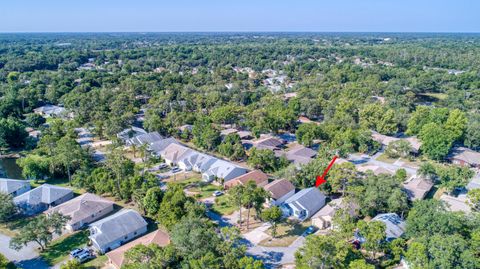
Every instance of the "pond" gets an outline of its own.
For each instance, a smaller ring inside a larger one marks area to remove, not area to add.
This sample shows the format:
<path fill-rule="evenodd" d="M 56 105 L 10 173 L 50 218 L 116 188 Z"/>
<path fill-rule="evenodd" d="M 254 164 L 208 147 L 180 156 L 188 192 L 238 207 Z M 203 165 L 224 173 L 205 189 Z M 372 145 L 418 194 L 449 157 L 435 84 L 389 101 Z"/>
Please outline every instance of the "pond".
<path fill-rule="evenodd" d="M 22 171 L 20 167 L 16 164 L 16 158 L 0 158 L 0 177 L 6 177 L 14 179 L 23 179 L 22 175 Z"/>

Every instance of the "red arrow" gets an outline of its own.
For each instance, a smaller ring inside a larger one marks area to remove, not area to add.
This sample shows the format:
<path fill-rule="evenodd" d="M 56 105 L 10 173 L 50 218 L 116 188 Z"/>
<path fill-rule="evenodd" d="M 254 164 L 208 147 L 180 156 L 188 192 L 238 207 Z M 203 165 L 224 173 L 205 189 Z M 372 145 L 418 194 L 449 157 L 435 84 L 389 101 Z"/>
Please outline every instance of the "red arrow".
<path fill-rule="evenodd" d="M 315 186 L 318 187 L 326 182 L 325 177 L 326 176 L 328 172 L 331 168 L 338 157 L 336 156 L 335 155 L 326 169 L 325 169 L 323 174 L 321 175 L 323 176 L 317 176 Z"/>

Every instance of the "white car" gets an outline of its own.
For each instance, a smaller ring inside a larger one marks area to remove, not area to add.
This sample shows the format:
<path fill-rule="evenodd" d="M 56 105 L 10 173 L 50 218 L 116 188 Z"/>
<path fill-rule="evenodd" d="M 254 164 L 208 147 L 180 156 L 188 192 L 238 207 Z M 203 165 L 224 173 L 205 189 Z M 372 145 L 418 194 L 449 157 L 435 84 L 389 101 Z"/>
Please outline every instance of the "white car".
<path fill-rule="evenodd" d="M 213 194 L 214 197 L 222 196 L 224 193 L 225 192 L 219 191 L 215 191 Z"/>

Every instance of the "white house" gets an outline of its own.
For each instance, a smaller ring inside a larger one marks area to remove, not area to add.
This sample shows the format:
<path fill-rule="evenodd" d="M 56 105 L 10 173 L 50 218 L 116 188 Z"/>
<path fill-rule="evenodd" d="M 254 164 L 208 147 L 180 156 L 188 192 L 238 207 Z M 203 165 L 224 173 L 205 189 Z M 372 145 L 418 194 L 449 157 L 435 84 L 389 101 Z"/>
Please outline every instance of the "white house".
<path fill-rule="evenodd" d="M 317 212 L 325 205 L 325 201 L 326 197 L 318 188 L 313 187 L 311 188 L 303 189 L 291 197 L 287 199 L 281 207 L 283 211 L 285 216 L 292 216 L 302 221 L 306 220 L 312 216 Z"/>
<path fill-rule="evenodd" d="M 406 223 L 395 213 L 383 213 L 385 214 L 380 214 L 376 216 L 371 220 L 374 221 L 380 221 L 386 224 L 386 240 L 389 241 L 401 237 L 404 233 L 406 229 Z"/>
<path fill-rule="evenodd" d="M 248 172 L 247 169 L 226 161 L 218 159 L 216 159 L 205 172 L 202 173 L 202 179 L 208 183 L 216 178 L 223 179 L 224 183 Z"/>
<path fill-rule="evenodd" d="M 89 238 L 91 241 L 93 247 L 100 253 L 104 253 L 117 248 L 131 240 L 144 234 L 147 232 L 147 223 L 139 213 L 131 209 L 124 209 L 115 214 L 95 222 L 90 225 L 90 234 Z"/>

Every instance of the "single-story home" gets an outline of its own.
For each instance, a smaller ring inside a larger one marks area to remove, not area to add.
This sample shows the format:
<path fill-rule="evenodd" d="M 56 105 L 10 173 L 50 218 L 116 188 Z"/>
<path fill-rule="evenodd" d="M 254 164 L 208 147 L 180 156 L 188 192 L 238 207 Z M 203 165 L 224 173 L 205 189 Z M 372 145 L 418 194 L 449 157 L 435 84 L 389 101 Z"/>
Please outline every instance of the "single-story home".
<path fill-rule="evenodd" d="M 452 163 L 463 166 L 469 166 L 473 167 L 480 168 L 480 153 L 464 147 L 457 147 L 453 148 L 449 157 Z"/>
<path fill-rule="evenodd" d="M 386 174 L 390 175 L 394 175 L 395 173 L 396 172 L 383 167 L 375 165 L 370 165 L 368 164 L 366 165 L 357 166 L 357 170 L 361 172 L 365 173 L 368 171 L 374 172 L 372 173 L 375 175 Z"/>
<path fill-rule="evenodd" d="M 164 152 L 160 152 L 160 155 L 165 161 L 168 165 L 177 165 L 179 161 L 181 161 L 183 157 L 195 151 L 193 150 L 180 144 L 174 143 L 172 143 L 166 147 L 163 151 Z"/>
<path fill-rule="evenodd" d="M 469 204 L 468 198 L 466 194 L 461 194 L 455 197 L 444 193 L 444 194 L 441 195 L 440 200 L 444 202 L 447 206 L 448 209 L 453 212 L 462 212 L 469 213 L 471 212 L 471 208 Z"/>
<path fill-rule="evenodd" d="M 128 146 L 134 146 L 132 145 L 138 146 L 138 147 L 143 145 L 144 144 L 150 145 L 157 141 L 164 139 L 163 135 L 162 137 L 158 132 L 149 132 L 151 133 L 141 134 L 126 140 L 125 143 Z"/>
<path fill-rule="evenodd" d="M 151 151 L 154 155 L 159 156 L 161 156 L 167 147 L 172 144 L 180 144 L 175 138 L 171 137 L 160 140 L 159 140 L 153 143 L 149 146 L 149 151 Z"/>
<path fill-rule="evenodd" d="M 431 180 L 426 179 L 419 177 L 414 177 L 409 180 L 403 184 L 403 188 L 406 192 L 408 196 L 411 201 L 420 200 L 422 200 L 426 195 L 432 188 L 434 184 Z"/>
<path fill-rule="evenodd" d="M 68 231 L 72 232 L 80 229 L 86 225 L 91 223 L 105 216 L 113 211 L 114 203 L 108 200 L 102 198 L 96 195 L 90 193 L 86 193 L 55 207 L 51 208 L 44 213 L 49 214 L 56 212 L 63 214 L 61 215 L 69 216 L 70 220 L 67 221 L 66 228 Z"/>
<path fill-rule="evenodd" d="M 384 135 L 376 132 L 372 132 L 372 139 L 378 142 L 384 146 L 388 146 L 391 142 L 394 142 L 400 140 L 404 140 L 409 142 L 411 146 L 412 150 L 412 153 L 418 153 L 422 144 L 420 140 L 418 138 L 414 137 L 396 137 Z"/>
<path fill-rule="evenodd" d="M 263 135 L 257 140 L 253 141 L 253 147 L 257 148 L 258 149 L 265 149 L 274 150 L 278 149 L 282 146 L 284 145 L 285 141 L 284 141 L 279 138 L 274 137 L 269 135 Z"/>
<path fill-rule="evenodd" d="M 202 180 L 208 182 L 213 181 L 215 178 L 222 179 L 224 183 L 235 178 L 248 172 L 248 169 L 244 168 L 232 163 L 222 160 L 218 159 L 212 163 L 206 171 L 202 173 Z"/>
<path fill-rule="evenodd" d="M 246 140 L 254 138 L 253 137 L 252 132 L 248 131 L 238 131 L 237 133 L 242 140 Z"/>
<path fill-rule="evenodd" d="M 125 261 L 124 258 L 125 253 L 134 247 L 138 245 L 143 245 L 147 246 L 151 244 L 155 244 L 162 247 L 166 246 L 170 243 L 170 239 L 168 234 L 161 230 L 157 230 L 135 240 L 105 254 L 108 257 L 109 263 L 117 269 L 121 269 Z"/>
<path fill-rule="evenodd" d="M 279 206 L 289 198 L 295 194 L 295 188 L 293 184 L 289 181 L 285 179 L 279 179 L 281 180 L 276 180 L 264 186 L 265 191 L 269 194 L 269 197 L 267 203 L 271 206 Z"/>
<path fill-rule="evenodd" d="M 93 248 L 102 254 L 117 248 L 131 240 L 144 234 L 147 232 L 147 223 L 139 213 L 131 209 L 124 209 L 112 215 L 90 224 L 90 234 L 89 238 L 91 241 Z"/>
<path fill-rule="evenodd" d="M 71 189 L 52 185 L 48 184 L 44 184 L 36 188 L 26 192 L 14 198 L 14 202 L 19 208 L 22 213 L 26 215 L 33 215 L 44 211 L 50 208 L 66 202 L 74 197 L 73 191 Z"/>
<path fill-rule="evenodd" d="M 401 237 L 404 233 L 406 229 L 406 223 L 395 213 L 383 213 L 385 214 L 380 214 L 376 216 L 371 220 L 374 221 L 380 221 L 386 224 L 386 239 L 387 241 L 391 241 L 394 239 Z"/>
<path fill-rule="evenodd" d="M 224 184 L 225 189 L 228 189 L 233 187 L 237 185 L 245 185 L 250 181 L 254 181 L 255 183 L 258 187 L 262 187 L 268 184 L 268 175 L 259 170 L 254 170 L 247 173 L 233 179 L 229 181 Z"/>
<path fill-rule="evenodd" d="M 66 116 L 66 111 L 64 107 L 48 104 L 34 109 L 33 110 L 34 113 L 40 115 L 44 117 L 59 117 Z"/>
<path fill-rule="evenodd" d="M 226 128 L 228 129 L 224 129 L 220 131 L 221 136 L 226 136 L 230 134 L 234 134 L 238 132 L 238 130 L 234 128 Z"/>
<path fill-rule="evenodd" d="M 30 182 L 26 180 L 20 180 L 4 178 L 0 178 L 0 192 L 8 194 L 14 197 L 24 193 L 30 190 L 31 189 Z"/>
<path fill-rule="evenodd" d="M 196 151 L 192 150 L 191 150 L 186 153 L 182 155 L 178 162 L 177 162 L 179 167 L 183 170 L 188 171 L 192 170 L 196 172 L 202 173 L 208 170 L 211 166 L 217 160 L 216 158 L 206 154 L 200 153 Z"/>
<path fill-rule="evenodd" d="M 116 135 L 117 137 L 118 138 L 125 143 L 128 140 L 139 135 L 147 134 L 147 130 L 146 132 L 144 129 L 133 126 L 129 127 L 131 128 L 127 128 L 120 132 Z"/>
<path fill-rule="evenodd" d="M 332 228 L 332 220 L 336 212 L 340 209 L 348 209 L 348 213 L 352 216 L 356 215 L 355 214 L 355 209 L 353 206 L 349 208 L 349 204 L 345 202 L 343 198 L 338 198 L 332 200 L 311 217 L 312 225 L 316 226 L 317 228 L 322 229 Z"/>
<path fill-rule="evenodd" d="M 299 144 L 297 144 L 289 149 L 289 150 L 285 152 L 281 151 L 275 151 L 275 153 L 277 157 L 284 156 L 287 158 L 286 159 L 298 166 L 301 165 L 306 164 L 313 160 L 313 159 L 317 154 L 316 150 L 311 149 Z"/>
<path fill-rule="evenodd" d="M 301 221 L 308 219 L 320 210 L 325 204 L 326 196 L 319 189 L 315 187 L 304 189 L 298 192 L 289 198 L 283 203 L 281 207 L 283 212 L 285 216 L 292 216 L 297 219 Z"/>

